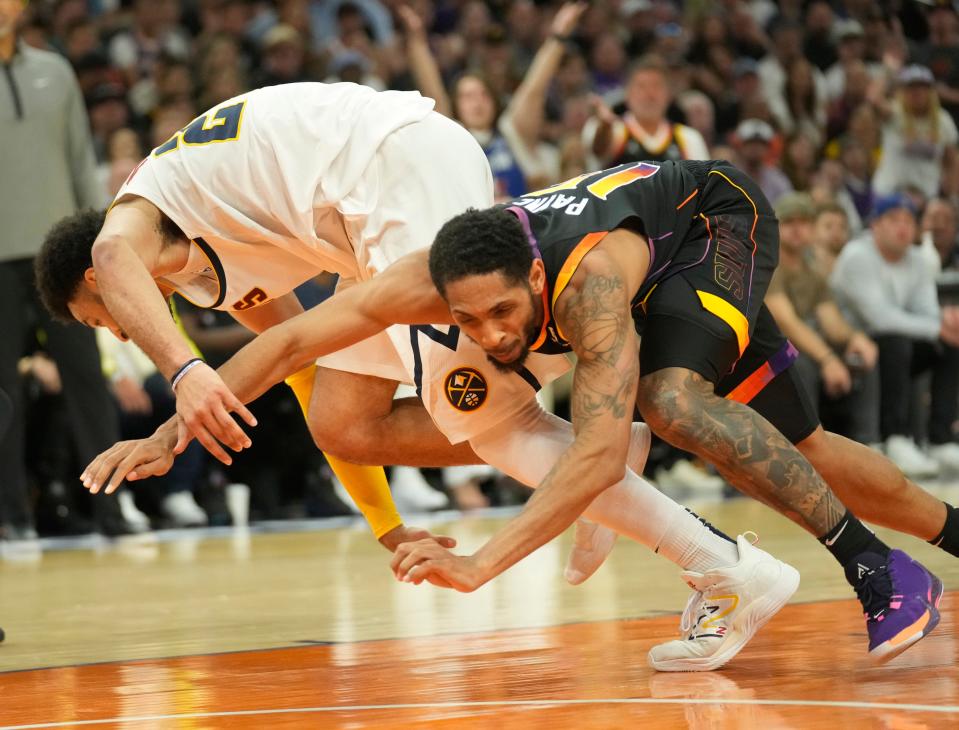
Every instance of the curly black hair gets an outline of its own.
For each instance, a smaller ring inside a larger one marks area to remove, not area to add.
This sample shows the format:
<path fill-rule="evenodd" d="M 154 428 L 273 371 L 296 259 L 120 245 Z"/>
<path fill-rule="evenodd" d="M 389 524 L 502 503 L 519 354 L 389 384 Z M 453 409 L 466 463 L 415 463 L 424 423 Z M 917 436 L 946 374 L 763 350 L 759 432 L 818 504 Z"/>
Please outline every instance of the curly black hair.
<path fill-rule="evenodd" d="M 74 319 L 67 305 L 72 300 L 83 279 L 85 271 L 92 266 L 92 248 L 105 220 L 106 210 L 85 209 L 64 218 L 55 224 L 48 234 L 34 262 L 35 279 L 37 288 L 44 305 L 55 318 L 71 323 Z"/>
<path fill-rule="evenodd" d="M 527 281 L 533 259 L 533 254 L 523 227 L 516 216 L 502 208 L 495 207 L 482 210 L 470 209 L 446 222 L 438 233 L 430 250 L 429 261 L 430 274 L 434 284 L 445 299 L 447 284 L 472 275 L 500 272 L 511 282 Z"/>

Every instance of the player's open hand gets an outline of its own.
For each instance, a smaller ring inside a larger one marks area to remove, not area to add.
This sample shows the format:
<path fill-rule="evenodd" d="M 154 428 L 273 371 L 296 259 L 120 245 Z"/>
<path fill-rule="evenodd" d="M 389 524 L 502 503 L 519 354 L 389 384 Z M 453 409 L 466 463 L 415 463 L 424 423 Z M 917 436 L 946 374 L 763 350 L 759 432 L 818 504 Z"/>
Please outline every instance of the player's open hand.
<path fill-rule="evenodd" d="M 175 431 L 160 428 L 154 435 L 145 439 L 122 441 L 96 457 L 86 468 L 80 476 L 83 485 L 92 493 L 98 493 L 102 487 L 107 494 L 114 492 L 124 480 L 132 481 L 165 474 L 172 465 L 174 458 Z"/>
<path fill-rule="evenodd" d="M 174 453 L 179 454 L 186 448 L 192 435 L 212 454 L 227 466 L 233 461 L 220 445 L 220 443 L 237 452 L 252 445 L 250 439 L 229 414 L 235 412 L 250 426 L 255 426 L 257 422 L 253 415 L 229 389 L 215 370 L 202 363 L 187 372 L 176 386 L 176 403 L 180 424 Z"/>
<path fill-rule="evenodd" d="M 391 564 L 395 577 L 402 582 L 411 582 L 419 586 L 424 580 L 441 587 L 449 587 L 461 592 L 473 592 L 488 580 L 482 573 L 473 556 L 457 556 L 431 539 L 402 543 L 395 551 Z"/>
<path fill-rule="evenodd" d="M 380 537 L 379 542 L 392 552 L 402 543 L 424 540 L 432 540 L 444 548 L 452 548 L 456 546 L 456 540 L 450 536 L 435 535 L 425 529 L 403 525 L 399 525 Z"/>

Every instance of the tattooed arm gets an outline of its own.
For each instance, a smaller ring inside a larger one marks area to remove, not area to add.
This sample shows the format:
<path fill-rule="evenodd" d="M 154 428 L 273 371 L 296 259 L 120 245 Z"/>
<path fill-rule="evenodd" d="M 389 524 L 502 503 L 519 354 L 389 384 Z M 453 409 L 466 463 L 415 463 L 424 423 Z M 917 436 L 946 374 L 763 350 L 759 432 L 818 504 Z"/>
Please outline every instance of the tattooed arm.
<path fill-rule="evenodd" d="M 585 258 L 555 307 L 557 323 L 578 355 L 572 394 L 572 418 L 576 439 L 534 493 L 522 512 L 473 556 L 461 557 L 422 542 L 402 544 L 394 555 L 393 566 L 397 578 L 415 583 L 437 579 L 461 591 L 474 590 L 564 531 L 601 492 L 623 479 L 639 372 L 637 342 L 630 310 L 627 277 L 619 264 L 603 251 L 596 249 Z"/>

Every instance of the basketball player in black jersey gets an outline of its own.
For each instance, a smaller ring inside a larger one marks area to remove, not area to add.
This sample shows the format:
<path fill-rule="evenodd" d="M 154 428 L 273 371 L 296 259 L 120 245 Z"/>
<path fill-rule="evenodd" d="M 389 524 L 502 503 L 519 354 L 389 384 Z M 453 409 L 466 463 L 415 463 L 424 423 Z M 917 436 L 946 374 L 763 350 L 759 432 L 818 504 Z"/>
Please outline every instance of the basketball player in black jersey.
<path fill-rule="evenodd" d="M 866 611 L 871 653 L 888 660 L 925 635 L 937 624 L 941 582 L 900 551 L 890 551 L 845 508 L 844 503 L 866 520 L 927 539 L 954 555 L 959 554 L 959 522 L 955 511 L 910 482 L 887 460 L 863 447 L 821 429 L 789 366 L 795 356 L 761 302 L 778 257 L 778 226 L 768 203 L 746 175 L 724 163 L 640 162 L 586 175 L 486 211 L 470 211 L 445 224 L 431 251 L 409 255 L 369 282 L 359 284 L 257 338 L 229 362 L 231 389 L 245 401 L 314 358 L 363 339 L 392 324 L 455 323 L 503 368 L 517 368 L 528 351 L 578 353 L 573 392 L 575 442 L 541 485 L 521 515 L 473 556 L 459 556 L 423 541 L 401 545 L 393 561 L 398 578 L 417 582 L 428 579 L 463 590 L 474 590 L 564 530 L 601 493 L 622 474 L 634 403 L 651 427 L 667 440 L 712 462 L 736 487 L 782 512 L 819 538 L 842 564 Z M 141 479 L 169 461 L 168 446 L 144 441 L 104 453 L 91 468 L 119 482 L 134 468 Z"/>
<path fill-rule="evenodd" d="M 954 518 L 954 511 L 910 484 L 888 460 L 855 442 L 824 432 L 791 366 L 797 352 L 780 333 L 762 301 L 778 258 L 778 226 L 769 203 L 749 177 L 724 162 L 640 162 L 586 175 L 496 208 L 460 214 L 442 228 L 430 252 L 431 277 L 461 330 L 480 344 L 500 367 L 517 367 L 529 351 L 549 353 L 575 352 L 578 357 L 571 401 L 576 439 L 519 516 L 464 564 L 425 544 L 402 545 L 392 561 L 400 576 L 417 581 L 436 575 L 455 585 L 461 568 L 493 576 L 567 527 L 603 488 L 606 460 L 622 462 L 635 402 L 652 430 L 669 442 L 714 464 L 723 476 L 742 491 L 774 507 L 817 537 L 838 560 L 864 606 L 872 655 L 888 659 L 930 631 L 937 622 L 942 583 L 903 552 L 886 547 L 830 490 L 832 484 L 855 508 L 865 507 L 873 521 L 887 525 L 901 517 L 875 514 L 865 505 L 874 500 L 905 499 L 902 509 L 929 509 Z"/>

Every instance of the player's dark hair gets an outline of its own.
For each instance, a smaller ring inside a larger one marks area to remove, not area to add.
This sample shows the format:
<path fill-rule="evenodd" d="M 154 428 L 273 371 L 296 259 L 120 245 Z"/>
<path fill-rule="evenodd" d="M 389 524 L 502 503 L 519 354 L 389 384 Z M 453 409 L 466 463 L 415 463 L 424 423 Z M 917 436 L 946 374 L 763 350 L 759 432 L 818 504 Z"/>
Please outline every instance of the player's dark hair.
<path fill-rule="evenodd" d="M 523 227 L 516 216 L 501 208 L 492 208 L 481 210 L 471 209 L 449 220 L 440 230 L 430 250 L 429 262 L 430 274 L 434 284 L 445 299 L 447 284 L 469 276 L 500 272 L 511 282 L 526 282 L 533 262 L 532 251 Z"/>
<path fill-rule="evenodd" d="M 34 262 L 36 285 L 43 303 L 54 317 L 69 322 L 75 321 L 67 305 L 75 295 L 87 269 L 92 266 L 92 245 L 103 226 L 106 210 L 85 209 L 64 218 L 57 222 L 49 232 Z"/>

